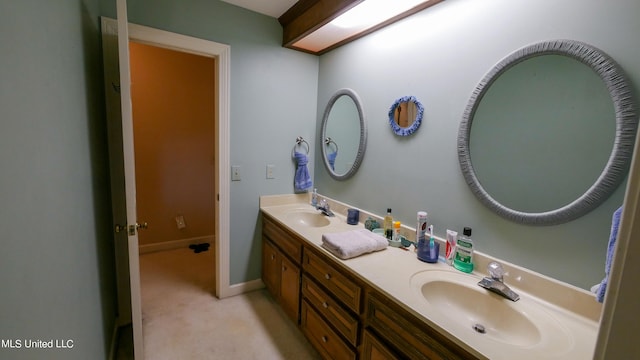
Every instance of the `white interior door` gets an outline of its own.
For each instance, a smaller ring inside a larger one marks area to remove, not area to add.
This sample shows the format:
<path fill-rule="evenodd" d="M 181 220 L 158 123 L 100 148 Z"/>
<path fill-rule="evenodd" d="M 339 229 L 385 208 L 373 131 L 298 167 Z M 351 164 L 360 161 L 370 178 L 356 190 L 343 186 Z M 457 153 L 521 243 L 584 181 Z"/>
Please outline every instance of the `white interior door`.
<path fill-rule="evenodd" d="M 129 42 L 127 8 L 126 0 L 117 0 L 118 37 L 118 49 L 121 109 L 122 137 L 122 148 L 124 163 L 124 172 L 126 207 L 126 227 L 128 250 L 129 273 L 131 296 L 131 316 L 133 329 L 134 355 L 136 359 L 144 359 L 143 350 L 143 341 L 141 295 L 139 263 L 139 251 L 137 231 L 138 227 L 138 222 L 136 210 L 136 194 L 133 129 L 133 123 L 131 99 L 131 83 L 129 59 Z"/>
<path fill-rule="evenodd" d="M 126 8 L 126 0 L 117 0 L 117 24 L 102 18 L 102 32 L 108 129 L 113 216 L 115 235 L 115 248 L 118 295 L 118 326 L 132 323 L 135 359 L 144 359 L 139 261 L 136 208 L 134 150 L 128 42 L 128 24 Z"/>

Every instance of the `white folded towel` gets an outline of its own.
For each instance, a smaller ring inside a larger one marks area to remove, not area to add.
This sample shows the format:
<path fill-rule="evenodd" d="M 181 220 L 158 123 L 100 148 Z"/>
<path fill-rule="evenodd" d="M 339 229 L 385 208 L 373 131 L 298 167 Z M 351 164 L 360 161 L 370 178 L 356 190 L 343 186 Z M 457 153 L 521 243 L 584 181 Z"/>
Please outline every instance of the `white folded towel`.
<path fill-rule="evenodd" d="M 373 233 L 366 229 L 359 229 L 345 232 L 323 234 L 322 239 L 322 246 L 341 259 L 349 259 L 367 253 L 385 249 L 388 245 L 388 241 L 385 237 Z"/>

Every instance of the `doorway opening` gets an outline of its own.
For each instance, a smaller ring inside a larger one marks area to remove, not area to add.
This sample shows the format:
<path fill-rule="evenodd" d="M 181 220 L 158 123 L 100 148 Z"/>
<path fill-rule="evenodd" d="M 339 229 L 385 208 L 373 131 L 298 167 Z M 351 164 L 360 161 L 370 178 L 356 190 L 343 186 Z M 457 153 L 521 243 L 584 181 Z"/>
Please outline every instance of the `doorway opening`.
<path fill-rule="evenodd" d="M 136 186 L 136 206 L 138 218 L 150 226 L 139 234 L 140 254 L 197 245 L 196 254 L 205 249 L 204 244 L 213 245 L 215 240 L 215 150 L 215 97 L 215 58 L 198 55 L 130 41 L 130 58 Z"/>
<path fill-rule="evenodd" d="M 195 287 L 201 295 L 214 295 L 215 271 L 213 251 L 215 243 L 215 144 L 215 69 L 215 58 L 198 55 L 131 41 L 129 42 L 136 184 L 136 210 L 138 218 L 149 226 L 138 234 L 140 254 L 140 273 L 143 321 L 143 328 L 148 339 L 151 324 L 174 311 L 177 304 L 173 303 L 182 293 L 187 294 Z M 173 325 L 165 319 L 165 325 Z M 177 296 L 173 301 L 169 296 Z"/>

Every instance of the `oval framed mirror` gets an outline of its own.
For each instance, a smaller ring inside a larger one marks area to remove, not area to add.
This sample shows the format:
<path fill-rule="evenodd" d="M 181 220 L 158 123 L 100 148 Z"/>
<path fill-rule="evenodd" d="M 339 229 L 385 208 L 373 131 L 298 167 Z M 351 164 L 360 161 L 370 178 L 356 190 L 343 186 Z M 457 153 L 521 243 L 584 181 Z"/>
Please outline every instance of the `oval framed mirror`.
<path fill-rule="evenodd" d="M 420 127 L 423 117 L 424 109 L 421 103 L 413 96 L 406 96 L 396 100 L 390 108 L 388 115 L 389 122 L 392 129 L 395 134 L 401 136 L 408 136 L 412 134 Z"/>
<path fill-rule="evenodd" d="M 630 86 L 623 72 L 611 58 L 598 49 L 580 42 L 568 40 L 555 40 L 530 45 L 514 52 L 495 65 L 476 87 L 464 112 L 458 135 L 458 159 L 465 181 L 481 203 L 504 218 L 518 223 L 532 225 L 554 225 L 567 222 L 582 216 L 597 207 L 609 197 L 626 176 L 634 144 L 637 127 L 637 111 Z M 529 208 L 522 202 L 535 202 L 540 198 L 549 197 L 557 200 L 571 191 L 575 192 L 559 203 L 549 203 Z M 512 200 L 515 196 L 500 193 L 504 187 L 529 196 L 522 200 Z M 536 164 L 555 163 L 549 170 L 518 168 L 522 163 L 527 167 Z M 509 165 L 495 154 L 506 154 L 513 162 Z M 580 169 L 578 164 L 595 164 L 593 169 Z M 576 78 L 560 79 L 566 74 L 576 71 Z M 591 128 L 600 129 L 585 136 L 582 131 Z M 539 193 L 528 193 L 531 187 L 541 188 Z M 518 96 L 528 102 L 523 104 L 514 100 Z M 528 142 L 534 146 L 520 153 Z M 570 147 L 577 147 L 577 154 L 571 155 Z M 521 85 L 515 85 L 514 79 L 520 79 Z M 600 106 L 596 98 L 605 99 Z M 590 147 L 599 141 L 598 149 Z M 509 148 L 498 148 L 505 142 Z M 576 98 L 582 98 L 583 103 L 576 102 Z M 493 183 L 491 176 L 500 180 Z M 541 129 L 541 135 L 532 134 Z M 573 186 L 582 181 L 581 187 Z M 565 163 L 555 161 L 564 158 Z M 566 118 L 572 114 L 576 119 Z M 577 179 L 569 176 L 579 174 Z"/>
<path fill-rule="evenodd" d="M 364 157 L 367 141 L 367 126 L 360 99 L 353 90 L 347 88 L 336 91 L 328 102 L 323 115 L 321 137 L 320 141 L 324 165 L 331 177 L 337 180 L 346 180 L 353 176 L 357 171 Z"/>

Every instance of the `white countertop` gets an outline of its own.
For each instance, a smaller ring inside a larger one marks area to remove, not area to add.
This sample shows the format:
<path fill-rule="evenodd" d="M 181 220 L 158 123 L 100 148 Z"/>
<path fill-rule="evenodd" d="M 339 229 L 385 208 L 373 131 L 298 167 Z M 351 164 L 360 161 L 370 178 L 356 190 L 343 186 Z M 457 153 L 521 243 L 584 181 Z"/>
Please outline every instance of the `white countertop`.
<path fill-rule="evenodd" d="M 286 214 L 299 209 L 314 209 L 308 204 L 309 194 L 287 195 L 260 196 L 261 210 L 298 235 L 309 244 L 331 256 L 369 285 L 383 293 L 429 325 L 480 358 L 499 359 L 592 359 L 596 342 L 601 306 L 589 292 L 480 253 L 474 253 L 474 261 L 478 270 L 486 269 L 486 264 L 494 260 L 500 262 L 506 269 L 505 283 L 520 295 L 520 301 L 508 305 L 526 315 L 549 318 L 555 325 L 552 331 L 541 331 L 541 338 L 533 344 L 515 346 L 476 332 L 469 326 L 462 326 L 441 312 L 430 307 L 422 295 L 411 286 L 411 275 L 427 270 L 439 270 L 464 274 L 443 263 L 429 264 L 418 260 L 414 252 L 392 247 L 373 253 L 346 260 L 339 259 L 321 247 L 323 233 L 348 231 L 364 227 L 364 220 L 368 216 L 379 217 L 361 210 L 359 225 L 347 225 L 346 220 L 347 205 L 327 198 L 336 217 L 327 218 L 331 222 L 328 226 L 320 227 L 303 226 L 287 220 Z M 474 277 L 476 282 L 486 275 L 478 271 L 464 275 Z M 403 225 L 403 234 L 413 239 L 413 229 Z M 525 311 L 527 304 L 534 304 L 539 313 Z M 567 341 L 558 342 L 557 338 L 563 338 Z"/>

